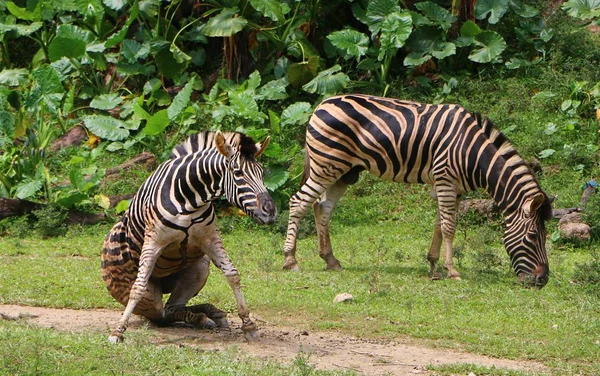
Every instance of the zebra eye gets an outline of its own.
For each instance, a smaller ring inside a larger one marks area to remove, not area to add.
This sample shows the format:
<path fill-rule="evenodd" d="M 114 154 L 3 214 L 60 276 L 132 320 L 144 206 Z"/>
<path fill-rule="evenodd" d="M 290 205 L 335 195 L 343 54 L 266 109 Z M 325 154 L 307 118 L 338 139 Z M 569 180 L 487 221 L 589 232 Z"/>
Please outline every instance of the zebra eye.
<path fill-rule="evenodd" d="M 243 177 L 244 174 L 242 170 L 238 169 L 237 169 L 233 171 L 233 173 L 236 178 L 240 178 Z"/>

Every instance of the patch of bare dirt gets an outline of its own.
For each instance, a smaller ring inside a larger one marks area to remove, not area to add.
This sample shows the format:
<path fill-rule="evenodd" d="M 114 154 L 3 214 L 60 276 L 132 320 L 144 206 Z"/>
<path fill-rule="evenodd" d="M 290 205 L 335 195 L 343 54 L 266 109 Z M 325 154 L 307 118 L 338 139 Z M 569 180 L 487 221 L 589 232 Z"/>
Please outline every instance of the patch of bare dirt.
<path fill-rule="evenodd" d="M 251 342 L 246 342 L 241 330 L 241 321 L 236 317 L 229 316 L 231 329 L 206 331 L 183 327 L 151 328 L 156 331 L 153 341 L 159 345 L 174 344 L 186 346 L 199 347 L 205 350 L 223 350 L 231 346 L 236 346 L 243 352 L 253 356 L 284 362 L 292 362 L 300 352 L 309 357 L 308 361 L 319 369 L 330 370 L 353 370 L 362 375 L 402 375 L 429 374 L 426 365 L 443 365 L 457 363 L 465 363 L 535 373 L 547 371 L 543 364 L 534 362 L 499 359 L 446 349 L 437 349 L 386 340 L 368 340 L 350 337 L 332 332 L 316 332 L 276 326 L 266 322 L 255 315 L 254 319 L 259 325 L 260 340 Z M 57 309 L 12 305 L 0 305 L 0 317 L 7 320 L 26 320 L 42 327 L 71 332 L 94 331 L 109 333 L 110 329 L 119 319 L 121 312 L 101 309 L 89 310 Z M 129 332 L 145 324 L 145 319 L 134 316 L 130 323 Z"/>

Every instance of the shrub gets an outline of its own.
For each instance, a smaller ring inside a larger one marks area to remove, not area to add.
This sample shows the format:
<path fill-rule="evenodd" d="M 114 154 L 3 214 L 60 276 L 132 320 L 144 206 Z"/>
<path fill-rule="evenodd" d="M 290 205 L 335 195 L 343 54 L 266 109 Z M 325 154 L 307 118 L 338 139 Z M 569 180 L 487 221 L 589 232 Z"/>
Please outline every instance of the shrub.
<path fill-rule="evenodd" d="M 42 238 L 46 238 L 64 236 L 68 230 L 66 220 L 68 212 L 65 208 L 55 204 L 51 204 L 33 212 L 36 219 L 34 227 Z"/>

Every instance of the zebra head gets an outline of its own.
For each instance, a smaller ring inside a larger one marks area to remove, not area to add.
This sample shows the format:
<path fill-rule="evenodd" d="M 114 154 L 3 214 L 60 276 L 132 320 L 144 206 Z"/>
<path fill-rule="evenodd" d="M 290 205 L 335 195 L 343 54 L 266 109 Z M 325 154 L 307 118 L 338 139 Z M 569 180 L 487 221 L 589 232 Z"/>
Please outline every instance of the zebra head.
<path fill-rule="evenodd" d="M 229 202 L 235 205 L 260 224 L 274 224 L 277 213 L 275 204 L 265 188 L 263 180 L 264 173 L 263 168 L 256 160 L 266 149 L 270 140 L 269 136 L 261 143 L 256 143 L 249 137 L 239 133 L 240 138 L 239 145 L 235 146 L 227 141 L 220 131 L 215 136 L 215 142 L 218 152 L 225 157 L 226 163 L 224 174 L 224 194 Z"/>
<path fill-rule="evenodd" d="M 552 215 L 551 202 L 543 192 L 539 192 L 532 197 L 526 198 L 522 207 L 506 217 L 505 221 L 504 242 L 507 251 L 511 259 L 512 266 L 522 283 L 531 286 L 543 287 L 548 282 L 549 270 L 547 255 L 545 246 L 546 238 L 545 220 L 549 220 Z"/>

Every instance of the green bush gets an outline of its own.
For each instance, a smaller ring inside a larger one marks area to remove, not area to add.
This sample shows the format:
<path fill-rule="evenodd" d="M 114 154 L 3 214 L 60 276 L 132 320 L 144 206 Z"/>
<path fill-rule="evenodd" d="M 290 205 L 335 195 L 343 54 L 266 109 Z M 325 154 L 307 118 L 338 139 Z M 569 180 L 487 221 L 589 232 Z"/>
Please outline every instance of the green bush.
<path fill-rule="evenodd" d="M 42 238 L 46 238 L 64 236 L 68 230 L 66 220 L 68 213 L 65 208 L 57 205 L 48 205 L 43 208 L 35 211 L 33 213 L 36 219 L 34 227 L 35 229 Z"/>

